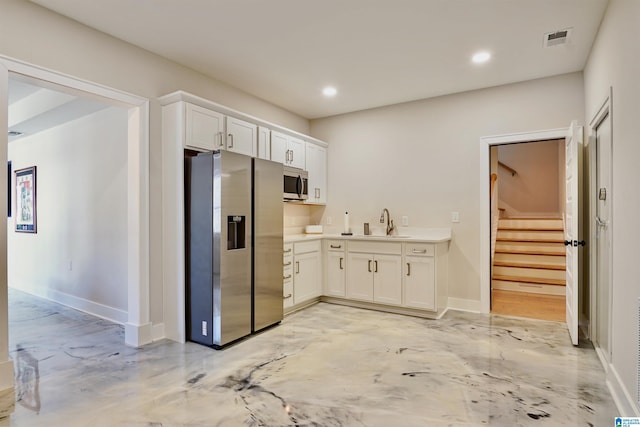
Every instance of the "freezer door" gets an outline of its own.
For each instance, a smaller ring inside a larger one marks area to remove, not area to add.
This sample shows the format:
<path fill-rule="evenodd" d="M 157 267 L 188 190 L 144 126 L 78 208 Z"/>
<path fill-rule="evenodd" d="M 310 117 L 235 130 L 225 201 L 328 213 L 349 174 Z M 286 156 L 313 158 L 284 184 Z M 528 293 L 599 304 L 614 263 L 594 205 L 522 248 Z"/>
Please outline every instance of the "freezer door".
<path fill-rule="evenodd" d="M 282 164 L 262 159 L 253 159 L 254 163 L 253 172 L 254 176 L 253 195 L 254 202 L 253 211 L 254 236 L 253 303 L 253 331 L 258 331 L 281 321 L 283 317 L 283 210 L 282 187 L 283 168 Z"/>

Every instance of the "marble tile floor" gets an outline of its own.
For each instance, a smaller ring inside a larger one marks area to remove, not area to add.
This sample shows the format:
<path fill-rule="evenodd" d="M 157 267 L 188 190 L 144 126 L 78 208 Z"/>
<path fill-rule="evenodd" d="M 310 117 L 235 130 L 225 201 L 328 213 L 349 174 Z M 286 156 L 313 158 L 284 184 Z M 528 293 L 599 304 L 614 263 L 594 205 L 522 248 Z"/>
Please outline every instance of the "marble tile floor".
<path fill-rule="evenodd" d="M 219 352 L 193 343 L 180 344 L 164 340 L 137 350 L 124 345 L 122 326 L 10 289 L 10 351 L 17 370 L 15 413 L 0 421 L 0 426 L 121 426 L 126 427 L 217 426 L 610 426 L 617 411 L 605 384 L 603 370 L 591 345 L 571 346 L 564 324 L 450 311 L 439 321 L 430 320 L 321 303 L 284 318 L 283 324 Z"/>

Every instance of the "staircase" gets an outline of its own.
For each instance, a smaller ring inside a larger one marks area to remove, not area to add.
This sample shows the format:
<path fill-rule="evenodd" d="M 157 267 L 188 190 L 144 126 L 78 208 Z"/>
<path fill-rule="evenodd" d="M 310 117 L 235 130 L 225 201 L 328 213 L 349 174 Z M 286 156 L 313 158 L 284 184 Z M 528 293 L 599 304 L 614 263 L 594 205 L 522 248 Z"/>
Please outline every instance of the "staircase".
<path fill-rule="evenodd" d="M 492 278 L 492 289 L 515 291 L 554 295 L 565 295 L 565 271 L 566 267 L 563 223 L 562 219 L 550 219 L 500 218 L 498 224 Z"/>

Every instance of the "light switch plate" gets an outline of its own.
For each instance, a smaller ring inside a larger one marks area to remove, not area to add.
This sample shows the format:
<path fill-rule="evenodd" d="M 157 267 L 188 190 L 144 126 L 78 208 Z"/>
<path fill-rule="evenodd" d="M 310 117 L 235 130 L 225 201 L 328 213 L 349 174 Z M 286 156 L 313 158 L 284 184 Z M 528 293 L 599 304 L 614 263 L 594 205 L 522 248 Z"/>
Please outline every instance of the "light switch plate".
<path fill-rule="evenodd" d="M 402 226 L 408 226 L 409 224 L 409 220 L 408 216 L 402 216 L 401 220 L 402 222 Z"/>
<path fill-rule="evenodd" d="M 459 212 L 456 211 L 451 213 L 451 221 L 454 223 L 459 223 L 460 221 L 460 217 Z"/>
<path fill-rule="evenodd" d="M 332 225 L 332 218 L 331 216 L 327 216 L 326 221 L 326 225 Z"/>

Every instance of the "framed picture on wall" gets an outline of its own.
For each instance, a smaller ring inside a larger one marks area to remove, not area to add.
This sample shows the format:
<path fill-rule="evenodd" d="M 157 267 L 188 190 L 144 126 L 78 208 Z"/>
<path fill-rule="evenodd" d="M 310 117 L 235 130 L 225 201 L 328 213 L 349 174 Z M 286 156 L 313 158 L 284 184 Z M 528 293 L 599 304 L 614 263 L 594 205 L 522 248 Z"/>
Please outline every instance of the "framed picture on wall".
<path fill-rule="evenodd" d="M 15 220 L 15 231 L 20 232 L 37 233 L 37 220 L 36 166 L 22 169 L 15 171 L 15 185 L 16 195 L 15 199 L 16 203 Z"/>

